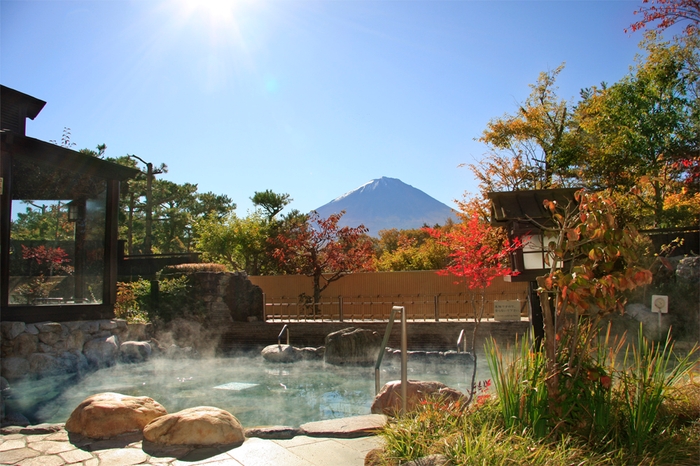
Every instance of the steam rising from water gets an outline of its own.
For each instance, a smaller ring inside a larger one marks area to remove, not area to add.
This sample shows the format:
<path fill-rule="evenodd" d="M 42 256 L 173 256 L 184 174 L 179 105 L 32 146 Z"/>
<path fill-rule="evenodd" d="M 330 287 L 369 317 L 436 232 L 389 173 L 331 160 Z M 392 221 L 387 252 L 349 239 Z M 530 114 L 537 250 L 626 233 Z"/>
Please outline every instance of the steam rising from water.
<path fill-rule="evenodd" d="M 340 367 L 326 364 L 321 361 L 302 361 L 290 364 L 274 364 L 265 362 L 259 353 L 226 358 L 183 359 L 177 360 L 158 358 L 140 364 L 121 364 L 92 373 L 82 378 L 66 376 L 17 383 L 12 386 L 13 399 L 8 400 L 8 407 L 21 411 L 34 423 L 45 422 L 65 422 L 74 408 L 86 397 L 100 392 L 116 392 L 128 395 L 152 397 L 171 412 L 202 405 L 219 407 L 233 413 L 245 427 L 268 425 L 282 425 L 297 426 L 305 422 L 364 414 L 369 414 L 374 395 L 374 367 Z M 409 361 L 409 379 L 437 380 L 464 392 L 468 389 L 467 374 L 471 374 L 471 367 L 458 366 L 453 363 L 422 363 Z M 382 367 L 381 384 L 400 378 L 399 365 L 385 362 Z M 489 379 L 488 368 L 479 366 L 478 380 Z"/>

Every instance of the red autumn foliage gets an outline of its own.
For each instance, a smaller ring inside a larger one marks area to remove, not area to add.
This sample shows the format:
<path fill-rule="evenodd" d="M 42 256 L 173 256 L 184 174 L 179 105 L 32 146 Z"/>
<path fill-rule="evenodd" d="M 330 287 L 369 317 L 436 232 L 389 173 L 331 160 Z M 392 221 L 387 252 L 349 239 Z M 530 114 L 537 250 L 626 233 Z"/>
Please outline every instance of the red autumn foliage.
<path fill-rule="evenodd" d="M 629 26 L 632 32 L 640 30 L 645 28 L 653 23 L 656 23 L 655 28 L 659 30 L 663 30 L 683 21 L 688 21 L 691 23 L 686 26 L 685 31 L 689 33 L 700 25 L 700 0 L 643 0 L 643 6 L 633 14 L 641 14 L 643 18 Z"/>
<path fill-rule="evenodd" d="M 446 275 L 450 274 L 462 278 L 469 289 L 475 290 L 487 288 L 495 278 L 515 273 L 509 267 L 508 260 L 511 254 L 522 247 L 518 239 L 511 241 L 504 237 L 500 231 L 473 214 L 465 221 L 448 230 L 429 228 L 425 228 L 436 240 L 440 244 L 448 248 L 451 261 L 449 265 L 438 273 Z"/>
<path fill-rule="evenodd" d="M 40 273 L 47 273 L 51 275 L 56 272 L 72 273 L 72 267 L 66 264 L 70 261 L 68 254 L 61 247 L 47 247 L 43 245 L 32 247 L 28 247 L 22 244 L 22 258 L 25 260 L 33 260 L 39 267 Z"/>
<path fill-rule="evenodd" d="M 301 274 L 314 278 L 314 304 L 319 302 L 320 294 L 330 283 L 339 279 L 347 273 L 372 270 L 374 253 L 371 241 L 366 235 L 367 229 L 362 225 L 354 228 L 348 227 L 340 227 L 338 223 L 344 212 L 332 215 L 327 218 L 321 218 L 314 210 L 305 223 L 299 223 L 273 240 L 278 246 L 273 253 L 273 257 L 279 261 L 280 265 L 291 273 Z"/>

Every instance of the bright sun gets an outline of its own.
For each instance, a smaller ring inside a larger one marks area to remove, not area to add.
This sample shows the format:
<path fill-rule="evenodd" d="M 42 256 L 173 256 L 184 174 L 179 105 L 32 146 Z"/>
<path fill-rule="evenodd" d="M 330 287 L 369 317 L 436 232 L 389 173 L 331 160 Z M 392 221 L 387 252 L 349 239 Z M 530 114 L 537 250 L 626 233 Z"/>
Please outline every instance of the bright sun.
<path fill-rule="evenodd" d="M 183 12 L 185 17 L 190 17 L 204 14 L 212 25 L 224 25 L 229 24 L 234 21 L 235 17 L 234 13 L 238 2 L 235 0 L 179 0 L 182 6 Z"/>

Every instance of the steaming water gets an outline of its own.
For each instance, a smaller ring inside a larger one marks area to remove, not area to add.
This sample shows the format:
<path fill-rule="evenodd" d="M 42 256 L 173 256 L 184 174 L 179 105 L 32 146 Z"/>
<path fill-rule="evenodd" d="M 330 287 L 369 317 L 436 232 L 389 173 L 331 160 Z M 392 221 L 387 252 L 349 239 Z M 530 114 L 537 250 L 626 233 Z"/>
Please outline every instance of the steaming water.
<path fill-rule="evenodd" d="M 302 361 L 289 364 L 277 364 L 265 362 L 260 355 L 225 358 L 184 360 L 155 359 L 139 364 L 121 364 L 95 372 L 81 378 L 64 376 L 12 384 L 12 398 L 7 400 L 8 407 L 21 412 L 34 423 L 47 422 L 52 423 L 65 422 L 74 408 L 86 397 L 100 392 L 116 392 L 128 395 L 152 397 L 171 412 L 202 405 L 213 406 L 229 411 L 239 419 L 243 426 L 279 425 L 298 426 L 306 422 L 357 415 L 369 414 L 374 395 L 374 367 L 339 367 L 319 361 Z M 408 361 L 408 379 L 437 380 L 463 392 L 467 392 L 472 366 L 454 362 L 428 362 Z M 380 384 L 401 378 L 399 362 L 385 361 L 382 366 Z M 490 378 L 484 359 L 480 358 L 477 381 Z"/>

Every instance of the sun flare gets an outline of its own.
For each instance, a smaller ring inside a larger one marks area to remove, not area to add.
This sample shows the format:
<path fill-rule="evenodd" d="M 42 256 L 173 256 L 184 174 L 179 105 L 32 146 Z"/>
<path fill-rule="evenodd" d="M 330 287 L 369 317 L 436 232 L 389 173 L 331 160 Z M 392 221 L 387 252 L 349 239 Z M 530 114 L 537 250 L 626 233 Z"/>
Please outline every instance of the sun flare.
<path fill-rule="evenodd" d="M 182 8 L 182 14 L 186 17 L 191 17 L 200 15 L 205 16 L 211 25 L 224 25 L 229 24 L 235 20 L 235 11 L 239 3 L 239 0 L 178 0 Z"/>

